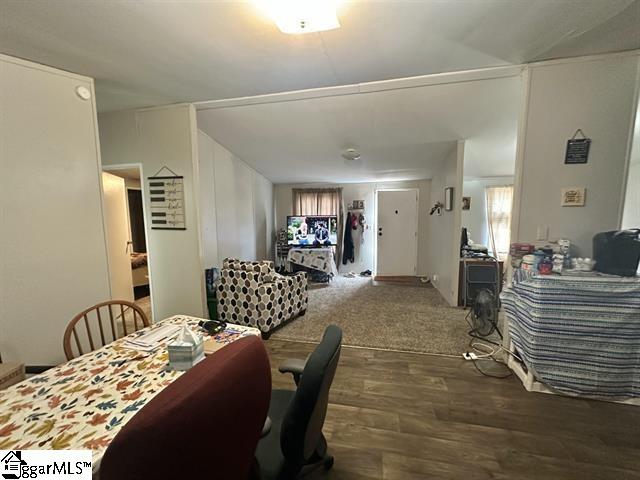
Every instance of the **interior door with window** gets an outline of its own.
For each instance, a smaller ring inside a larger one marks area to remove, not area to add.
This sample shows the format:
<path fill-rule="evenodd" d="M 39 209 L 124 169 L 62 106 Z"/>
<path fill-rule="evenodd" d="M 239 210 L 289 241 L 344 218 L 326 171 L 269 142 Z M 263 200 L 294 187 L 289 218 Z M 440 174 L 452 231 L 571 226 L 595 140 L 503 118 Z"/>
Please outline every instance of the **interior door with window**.
<path fill-rule="evenodd" d="M 418 219 L 418 190 L 412 190 L 377 191 L 377 259 L 376 276 L 415 276 L 417 271 L 417 241 Z"/>

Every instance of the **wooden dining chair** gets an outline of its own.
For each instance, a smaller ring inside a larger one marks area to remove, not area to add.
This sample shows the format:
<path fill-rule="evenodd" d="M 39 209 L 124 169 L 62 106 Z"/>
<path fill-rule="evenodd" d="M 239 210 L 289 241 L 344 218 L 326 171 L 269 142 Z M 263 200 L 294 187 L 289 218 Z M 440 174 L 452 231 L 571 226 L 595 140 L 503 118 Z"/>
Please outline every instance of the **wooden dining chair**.
<path fill-rule="evenodd" d="M 94 305 L 75 316 L 68 324 L 63 336 L 63 346 L 67 361 L 85 353 L 85 349 L 89 352 L 106 345 L 119 338 L 151 325 L 148 318 L 139 306 L 126 300 L 110 300 Z M 77 355 L 72 347 L 72 336 L 75 343 Z M 79 324 L 84 325 L 83 329 Z"/>

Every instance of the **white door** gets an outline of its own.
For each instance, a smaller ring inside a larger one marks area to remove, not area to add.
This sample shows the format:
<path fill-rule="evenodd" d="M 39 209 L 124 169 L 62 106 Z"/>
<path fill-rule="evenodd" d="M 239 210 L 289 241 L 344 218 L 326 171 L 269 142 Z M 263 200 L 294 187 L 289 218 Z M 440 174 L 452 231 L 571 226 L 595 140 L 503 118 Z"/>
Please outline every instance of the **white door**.
<path fill-rule="evenodd" d="M 377 267 L 376 276 L 412 276 L 416 275 L 417 264 L 418 196 L 417 190 L 398 190 L 396 191 L 378 191 L 377 196 Z"/>
<path fill-rule="evenodd" d="M 113 299 L 134 301 L 131 262 L 128 246 L 129 238 L 129 224 L 125 182 L 122 178 L 103 171 L 102 175 L 104 195 L 104 210 L 112 296 Z"/>

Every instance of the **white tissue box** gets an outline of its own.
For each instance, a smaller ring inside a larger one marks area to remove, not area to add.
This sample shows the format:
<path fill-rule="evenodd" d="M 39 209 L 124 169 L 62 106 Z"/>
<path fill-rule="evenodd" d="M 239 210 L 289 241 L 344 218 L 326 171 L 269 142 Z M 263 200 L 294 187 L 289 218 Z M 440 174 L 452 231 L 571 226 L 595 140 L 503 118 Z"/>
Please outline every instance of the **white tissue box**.
<path fill-rule="evenodd" d="M 187 370 L 204 358 L 204 348 L 202 338 L 189 330 L 186 336 L 184 332 L 173 342 L 167 346 L 169 360 L 170 369 L 182 371 Z"/>

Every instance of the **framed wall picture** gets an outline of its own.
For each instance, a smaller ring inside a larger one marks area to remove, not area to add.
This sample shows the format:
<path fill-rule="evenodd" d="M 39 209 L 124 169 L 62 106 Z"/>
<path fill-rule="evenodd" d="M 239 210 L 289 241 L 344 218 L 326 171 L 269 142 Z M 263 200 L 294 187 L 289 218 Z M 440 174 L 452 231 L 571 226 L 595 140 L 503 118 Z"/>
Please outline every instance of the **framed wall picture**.
<path fill-rule="evenodd" d="M 581 129 L 578 129 L 574 134 L 572 138 L 567 141 L 565 156 L 565 164 L 586 164 L 588 161 L 588 157 L 590 148 L 591 140 L 585 136 Z M 576 138 L 579 134 L 582 138 Z"/>
<path fill-rule="evenodd" d="M 470 210 L 471 198 L 472 197 L 462 197 L 462 210 Z"/>
<path fill-rule="evenodd" d="M 562 189 L 561 206 L 566 207 L 581 207 L 585 206 L 586 188 L 582 187 L 568 187 Z"/>
<path fill-rule="evenodd" d="M 183 176 L 176 175 L 172 170 L 165 166 L 155 175 L 147 178 L 150 197 L 151 213 L 151 229 L 156 230 L 186 230 L 185 220 L 184 197 L 184 180 Z M 159 173 L 166 169 L 171 175 L 160 176 Z"/>
<path fill-rule="evenodd" d="M 453 209 L 453 187 L 446 187 L 445 190 L 445 210 L 450 211 Z"/>
<path fill-rule="evenodd" d="M 364 200 L 353 200 L 352 203 L 352 209 L 357 210 L 364 210 Z"/>

